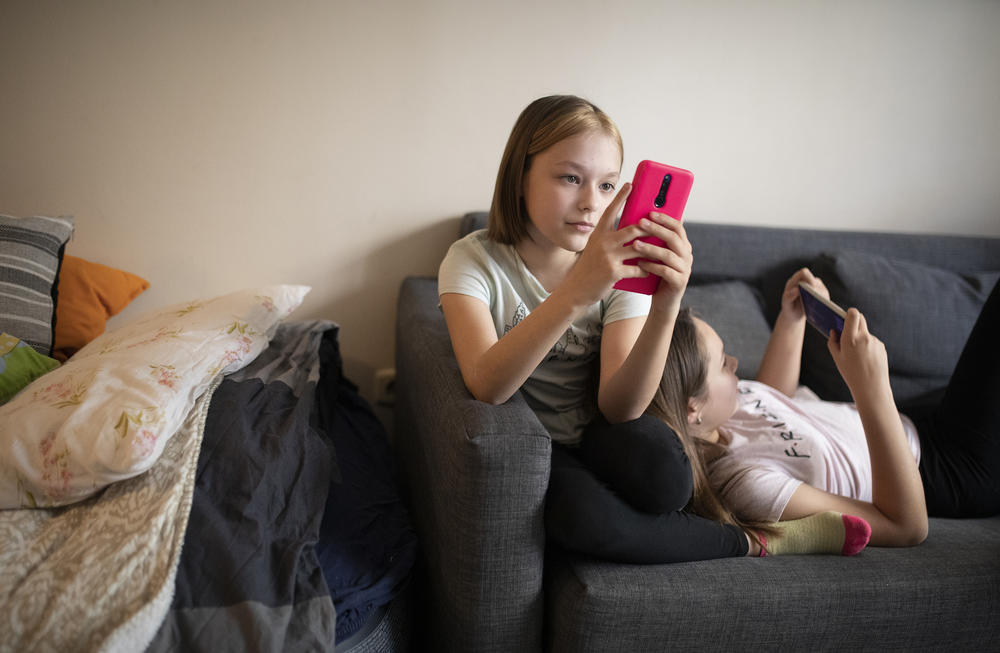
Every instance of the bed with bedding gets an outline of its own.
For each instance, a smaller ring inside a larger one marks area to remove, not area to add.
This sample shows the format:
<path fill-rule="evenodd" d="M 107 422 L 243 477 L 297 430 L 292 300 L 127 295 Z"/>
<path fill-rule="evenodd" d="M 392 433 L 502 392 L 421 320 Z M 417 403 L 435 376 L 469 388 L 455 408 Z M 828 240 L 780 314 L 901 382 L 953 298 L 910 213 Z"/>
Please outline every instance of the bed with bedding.
<path fill-rule="evenodd" d="M 0 651 L 47 650 L 174 651 L 299 650 L 406 651 L 412 598 L 408 584 L 417 544 L 396 488 L 388 442 L 381 425 L 342 370 L 336 323 L 324 321 L 287 322 L 309 289 L 301 286 L 266 286 L 162 308 L 104 334 L 104 322 L 149 285 L 134 275 L 65 256 L 65 244 L 74 229 L 71 219 L 1 217 L 0 222 L 0 332 L 0 477 L 0 603 Z M 93 326 L 67 312 L 89 303 Z"/>

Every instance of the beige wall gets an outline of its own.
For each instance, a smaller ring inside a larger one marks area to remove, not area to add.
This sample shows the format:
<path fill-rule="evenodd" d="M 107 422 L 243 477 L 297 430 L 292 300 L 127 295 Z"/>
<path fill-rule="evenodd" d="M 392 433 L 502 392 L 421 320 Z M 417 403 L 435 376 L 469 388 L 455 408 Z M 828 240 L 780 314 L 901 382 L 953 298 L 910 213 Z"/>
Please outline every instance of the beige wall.
<path fill-rule="evenodd" d="M 405 274 L 433 274 L 463 212 L 488 206 L 498 158 L 515 116 L 531 98 L 555 92 L 581 93 L 598 103 L 620 124 L 626 143 L 625 177 L 643 157 L 692 168 L 697 177 L 687 219 L 820 227 L 1000 235 L 1000 1 L 638 2 L 507 0 L 491 3 L 438 0 L 398 2 L 123 0 L 116 2 L 2 2 L 0 11 L 0 213 L 75 214 L 79 225 L 70 253 L 137 272 L 153 285 L 119 320 L 162 304 L 261 283 L 294 282 L 315 286 L 298 316 L 338 320 L 349 375 L 367 390 L 373 369 L 392 365 L 395 292 Z"/>

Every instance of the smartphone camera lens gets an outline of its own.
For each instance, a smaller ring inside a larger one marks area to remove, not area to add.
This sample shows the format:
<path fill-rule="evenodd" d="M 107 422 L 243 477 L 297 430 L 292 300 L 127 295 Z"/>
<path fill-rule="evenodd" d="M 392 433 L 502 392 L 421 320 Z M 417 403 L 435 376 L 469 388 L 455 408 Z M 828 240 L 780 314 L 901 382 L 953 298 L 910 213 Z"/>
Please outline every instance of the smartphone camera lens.
<path fill-rule="evenodd" d="M 665 203 L 667 191 L 670 185 L 672 176 L 670 174 L 666 174 L 663 178 L 659 191 L 654 201 L 654 206 L 657 208 L 662 208 Z"/>

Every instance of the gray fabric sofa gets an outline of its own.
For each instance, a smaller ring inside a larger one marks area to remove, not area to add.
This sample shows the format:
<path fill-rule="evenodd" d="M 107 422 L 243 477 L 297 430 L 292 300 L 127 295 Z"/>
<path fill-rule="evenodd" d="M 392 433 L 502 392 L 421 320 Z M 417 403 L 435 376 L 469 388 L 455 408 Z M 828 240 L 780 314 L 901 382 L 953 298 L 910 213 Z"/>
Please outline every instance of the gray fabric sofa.
<path fill-rule="evenodd" d="M 433 651 L 592 651 L 888 649 L 899 650 L 987 650 L 1000 645 L 1000 517 L 964 520 L 932 519 L 926 543 L 907 549 L 869 548 L 856 557 L 800 556 L 731 559 L 655 566 L 622 565 L 568 554 L 546 545 L 542 513 L 550 463 L 550 438 L 519 395 L 496 408 L 474 400 L 464 387 L 437 300 L 435 279 L 412 277 L 402 283 L 397 313 L 396 451 L 422 548 L 423 645 Z M 687 230 L 695 252 L 694 272 L 685 300 L 718 329 L 730 351 L 741 358 L 740 373 L 752 378 L 777 309 L 778 292 L 791 272 L 806 263 L 825 279 L 835 300 L 857 306 L 868 315 L 870 328 L 887 343 L 897 400 L 912 407 L 945 382 L 978 310 L 1000 268 L 1000 239 L 825 231 L 688 223 Z M 803 381 L 826 398 L 843 398 L 836 371 L 822 365 L 825 346 L 818 334 L 807 333 Z M 464 218 L 462 232 L 484 225 L 485 215 L 476 212 Z"/>

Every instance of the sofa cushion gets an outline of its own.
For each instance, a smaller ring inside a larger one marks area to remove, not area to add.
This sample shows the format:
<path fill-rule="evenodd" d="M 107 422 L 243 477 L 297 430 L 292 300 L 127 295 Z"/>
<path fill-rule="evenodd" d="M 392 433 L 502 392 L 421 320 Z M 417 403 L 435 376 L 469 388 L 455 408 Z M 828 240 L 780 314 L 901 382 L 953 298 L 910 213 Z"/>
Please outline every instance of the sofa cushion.
<path fill-rule="evenodd" d="M 57 318 L 54 336 L 53 357 L 64 362 L 80 349 L 105 331 L 107 321 L 122 310 L 149 287 L 149 282 L 129 272 L 66 254 L 64 258 L 58 282 L 59 299 L 56 312 Z"/>
<path fill-rule="evenodd" d="M 663 565 L 623 565 L 550 552 L 546 560 L 546 632 L 548 649 L 556 653 L 577 651 L 764 650 L 812 650 L 830 648 L 838 650 L 983 650 L 984 643 L 1000 638 L 1000 518 L 983 519 L 931 519 L 928 539 L 921 546 L 906 548 L 868 548 L 857 556 L 799 555 L 725 559 Z"/>
<path fill-rule="evenodd" d="M 56 317 L 59 272 L 67 242 L 73 234 L 74 223 L 71 217 L 52 218 L 39 216 L 23 218 L 0 215 L 0 288 L 0 330 L 18 338 L 45 356 L 51 356 Z"/>
<path fill-rule="evenodd" d="M 1000 271 L 962 274 L 940 268 L 853 251 L 844 251 L 815 257 L 809 268 L 826 283 L 833 300 L 844 308 L 856 307 L 865 315 L 870 331 L 886 344 L 891 372 L 890 377 L 896 402 L 907 402 L 946 385 L 983 304 L 1000 276 Z M 825 399 L 851 401 L 851 394 L 838 374 L 822 336 L 810 329 L 804 344 L 802 381 Z"/>
<path fill-rule="evenodd" d="M 737 374 L 740 378 L 755 378 L 758 369 L 769 339 L 771 327 L 764 317 L 761 298 L 758 291 L 743 281 L 725 281 L 696 285 L 690 285 L 685 292 L 683 303 L 715 329 L 725 344 L 727 352 L 739 359 Z"/>

